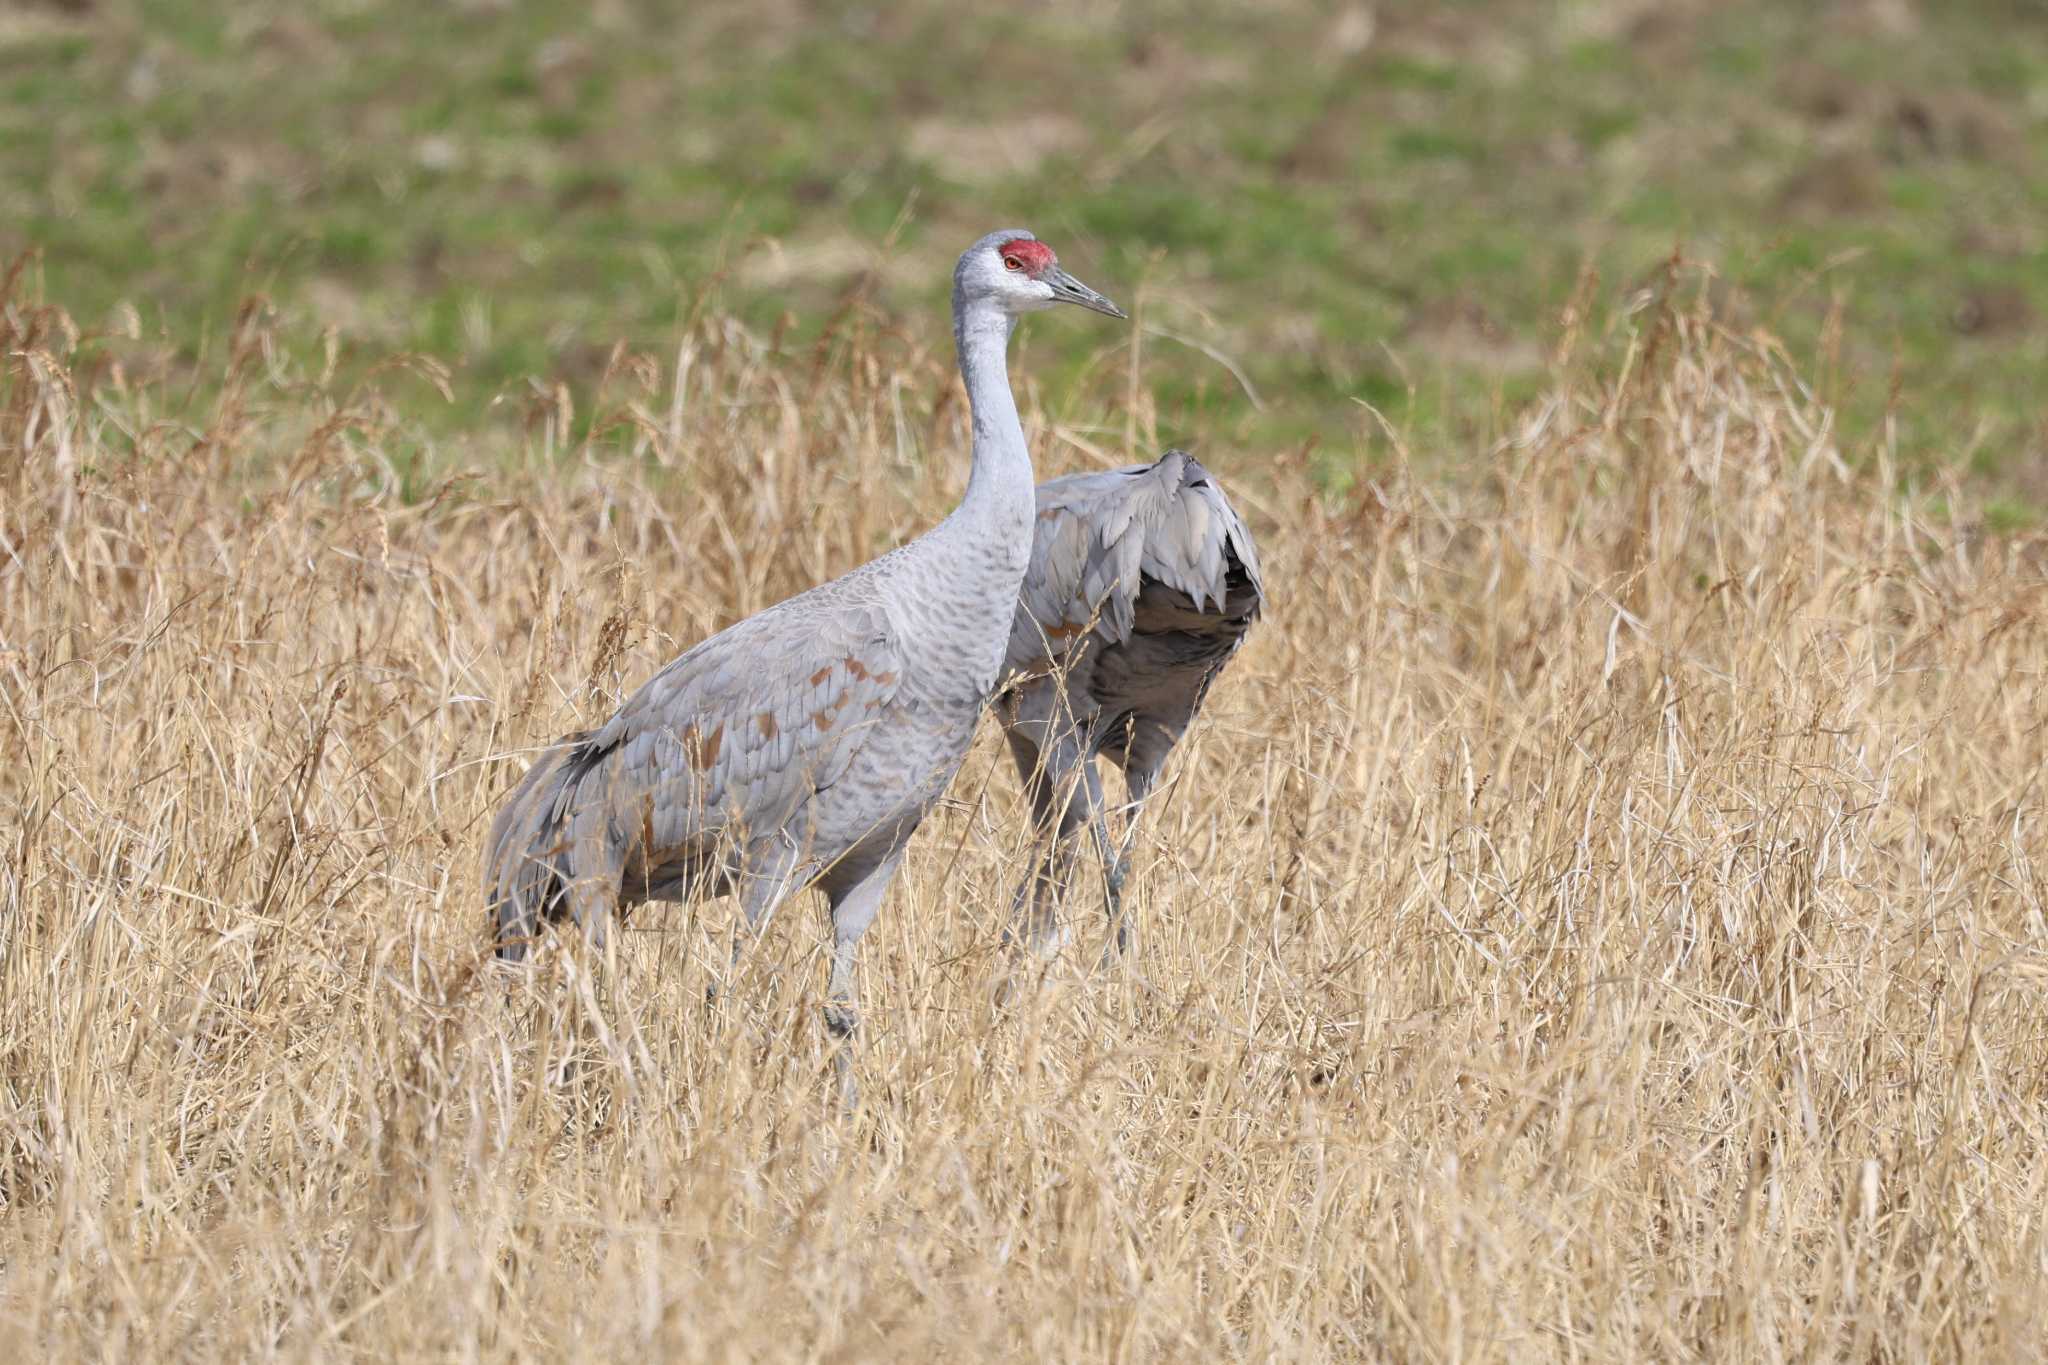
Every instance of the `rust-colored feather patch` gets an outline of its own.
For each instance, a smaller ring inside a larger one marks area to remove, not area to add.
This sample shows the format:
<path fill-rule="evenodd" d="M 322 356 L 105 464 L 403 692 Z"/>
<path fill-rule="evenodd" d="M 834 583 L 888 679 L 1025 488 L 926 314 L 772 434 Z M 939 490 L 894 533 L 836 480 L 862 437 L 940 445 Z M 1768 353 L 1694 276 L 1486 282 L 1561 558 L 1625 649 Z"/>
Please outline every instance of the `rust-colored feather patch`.
<path fill-rule="evenodd" d="M 696 770 L 703 771 L 711 767 L 717 760 L 722 744 L 724 728 L 722 724 L 707 735 L 701 735 L 697 726 L 693 724 L 681 735 L 681 745 L 687 762 Z"/>

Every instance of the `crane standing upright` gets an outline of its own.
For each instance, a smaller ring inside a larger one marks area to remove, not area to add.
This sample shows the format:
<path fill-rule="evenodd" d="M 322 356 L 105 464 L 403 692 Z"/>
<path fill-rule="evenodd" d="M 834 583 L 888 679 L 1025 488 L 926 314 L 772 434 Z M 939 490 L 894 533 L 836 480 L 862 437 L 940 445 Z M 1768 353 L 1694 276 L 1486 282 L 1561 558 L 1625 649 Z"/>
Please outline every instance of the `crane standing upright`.
<path fill-rule="evenodd" d="M 1007 373 L 1006 345 L 1020 315 L 1066 302 L 1121 318 L 1120 308 L 1061 269 L 1053 250 L 1024 230 L 987 234 L 958 258 L 952 304 L 959 364 L 971 408 L 972 468 L 963 502 L 933 530 L 837 579 L 786 600 L 707 639 L 661 668 L 599 728 L 567 737 L 538 758 L 498 812 L 488 836 L 484 873 L 501 958 L 520 960 L 544 921 L 567 916 L 601 944 L 610 915 L 637 902 L 736 893 L 750 928 L 794 891 L 817 884 L 830 900 L 834 942 L 825 1023 L 841 1039 L 857 1028 L 852 979 L 856 943 L 875 917 L 911 834 L 954 776 L 1001 674 L 1010 624 L 1032 544 L 1033 470 Z M 854 1093 L 844 1047 L 836 1059 L 849 1101 Z"/>
<path fill-rule="evenodd" d="M 1044 956 L 1061 946 L 1057 904 L 1071 872 L 1075 834 L 1084 822 L 1090 826 L 1104 867 L 1113 949 L 1126 951 L 1130 934 L 1121 903 L 1135 825 L 1169 755 L 1265 605 L 1257 550 L 1248 530 L 1208 471 L 1184 451 L 1169 450 L 1155 463 L 1050 480 L 1037 488 L 1033 546 L 1006 653 L 1006 670 L 1014 679 L 995 707 L 1032 805 L 1042 851 L 1017 895 L 1010 934 Z M 1125 834 L 1114 848 L 1106 826 L 1104 794 L 1094 759 L 1104 755 L 1123 769 L 1127 790 Z"/>

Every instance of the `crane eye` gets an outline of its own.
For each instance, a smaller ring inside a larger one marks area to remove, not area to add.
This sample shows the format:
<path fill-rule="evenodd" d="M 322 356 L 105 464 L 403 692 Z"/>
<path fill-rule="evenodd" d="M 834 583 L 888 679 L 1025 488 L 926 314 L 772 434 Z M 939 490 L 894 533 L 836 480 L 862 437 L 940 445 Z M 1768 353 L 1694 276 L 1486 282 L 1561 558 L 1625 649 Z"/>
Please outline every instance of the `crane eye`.
<path fill-rule="evenodd" d="M 1020 271 L 1024 269 L 1024 264 L 1018 256 L 1006 254 L 1003 258 L 1006 268 L 1012 271 Z"/>

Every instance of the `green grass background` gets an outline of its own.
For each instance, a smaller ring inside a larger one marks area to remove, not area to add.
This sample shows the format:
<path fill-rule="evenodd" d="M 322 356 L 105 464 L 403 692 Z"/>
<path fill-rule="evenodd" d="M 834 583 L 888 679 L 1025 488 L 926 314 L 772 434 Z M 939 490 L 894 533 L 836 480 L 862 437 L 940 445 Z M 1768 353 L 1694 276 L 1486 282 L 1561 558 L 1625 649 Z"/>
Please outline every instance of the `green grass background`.
<path fill-rule="evenodd" d="M 1144 378 L 1160 404 L 1161 438 L 1253 450 L 1313 444 L 1333 470 L 1368 456 L 1364 399 L 1445 459 L 1480 448 L 1535 385 L 1583 271 L 1600 309 L 1622 307 L 1676 249 L 1718 266 L 1730 323 L 1783 337 L 1840 412 L 1852 456 L 1887 429 L 1909 461 L 1969 464 L 2021 515 L 2048 496 L 2048 6 L 2035 0 L 1668 3 L 1216 4 L 638 4 L 623 0 L 321 0 L 284 4 L 55 0 L 0 9 L 0 248 L 36 248 L 39 288 L 87 327 L 132 331 L 126 364 L 200 376 L 245 294 L 268 295 L 288 326 L 334 330 L 347 363 L 418 349 L 454 365 L 454 402 L 422 405 L 435 454 L 462 458 L 503 424 L 531 378 L 591 387 L 615 341 L 658 349 L 708 300 L 800 341 L 855 289 L 889 315 L 939 315 L 958 247 L 993 225 L 1031 226 L 1080 274 L 1185 341 L 1149 340 Z M 1057 397 L 1106 343 L 1099 327 L 1040 323 L 1029 340 L 1034 377 Z M 1205 348 L 1241 367 L 1260 406 Z"/>

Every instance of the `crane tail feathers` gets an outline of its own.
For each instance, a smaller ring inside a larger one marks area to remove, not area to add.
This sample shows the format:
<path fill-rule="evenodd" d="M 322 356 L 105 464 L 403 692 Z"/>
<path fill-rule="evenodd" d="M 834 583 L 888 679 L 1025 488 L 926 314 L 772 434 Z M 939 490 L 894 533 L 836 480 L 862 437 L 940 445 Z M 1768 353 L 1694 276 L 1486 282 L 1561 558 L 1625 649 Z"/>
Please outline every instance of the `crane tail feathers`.
<path fill-rule="evenodd" d="M 564 914 L 570 877 L 570 838 L 578 785 L 605 754 L 590 742 L 590 732 L 578 732 L 556 742 L 534 762 L 495 817 L 487 844 L 484 878 L 497 957 L 508 962 L 521 962 L 537 939 L 543 924 Z"/>

